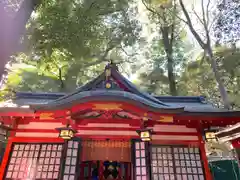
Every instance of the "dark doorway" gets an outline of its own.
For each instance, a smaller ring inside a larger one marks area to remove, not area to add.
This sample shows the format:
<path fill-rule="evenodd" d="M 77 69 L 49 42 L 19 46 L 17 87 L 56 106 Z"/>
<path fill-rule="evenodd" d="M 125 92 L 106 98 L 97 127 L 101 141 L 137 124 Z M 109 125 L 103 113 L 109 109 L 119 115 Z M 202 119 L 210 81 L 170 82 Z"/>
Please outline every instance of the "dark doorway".
<path fill-rule="evenodd" d="M 107 161 L 85 161 L 80 164 L 80 169 L 79 180 L 131 180 L 131 163 L 127 162 Z"/>

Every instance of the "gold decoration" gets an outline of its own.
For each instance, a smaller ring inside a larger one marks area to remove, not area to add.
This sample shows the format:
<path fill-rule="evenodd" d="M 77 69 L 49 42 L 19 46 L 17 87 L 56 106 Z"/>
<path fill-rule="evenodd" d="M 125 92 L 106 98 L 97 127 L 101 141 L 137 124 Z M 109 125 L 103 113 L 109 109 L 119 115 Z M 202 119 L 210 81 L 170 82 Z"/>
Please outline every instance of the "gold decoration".
<path fill-rule="evenodd" d="M 109 170 L 113 170 L 114 168 L 111 164 L 108 168 Z"/>
<path fill-rule="evenodd" d="M 211 139 L 215 138 L 215 133 L 213 132 L 207 132 L 205 135 L 207 139 Z"/>
<path fill-rule="evenodd" d="M 149 119 L 147 116 L 149 115 L 146 113 L 144 113 L 142 119 L 144 121 L 148 121 Z"/>
<path fill-rule="evenodd" d="M 151 141 L 152 131 L 152 129 L 148 129 L 144 128 L 146 129 L 141 129 L 136 131 L 140 137 L 142 141 Z"/>
<path fill-rule="evenodd" d="M 205 137 L 207 142 L 217 142 L 217 138 L 215 134 L 215 132 L 210 132 L 212 131 L 208 132 L 205 132 Z"/>
<path fill-rule="evenodd" d="M 149 131 L 145 131 L 147 132 L 141 132 L 141 138 L 149 138 L 150 136 L 150 135 Z"/>
<path fill-rule="evenodd" d="M 144 121 L 148 121 L 148 118 L 147 117 L 143 117 L 142 120 Z"/>
<path fill-rule="evenodd" d="M 111 88 L 111 84 L 110 83 L 106 83 L 106 87 L 107 89 Z"/>
<path fill-rule="evenodd" d="M 54 119 L 54 116 L 53 118 L 54 113 L 41 113 L 39 119 Z"/>
<path fill-rule="evenodd" d="M 110 77 L 111 75 L 111 69 L 106 69 L 105 72 L 106 77 Z"/>
<path fill-rule="evenodd" d="M 124 142 L 122 142 L 121 153 L 121 159 L 123 159 L 123 154 Z"/>
<path fill-rule="evenodd" d="M 122 110 L 121 105 L 122 107 L 122 104 L 108 103 L 104 104 L 94 104 L 93 110 L 107 110 L 105 111 L 112 110 Z"/>
<path fill-rule="evenodd" d="M 83 141 L 82 144 L 83 147 L 88 147 L 92 148 L 96 147 L 107 148 L 105 147 L 110 148 L 130 148 L 131 145 L 130 142 L 126 141 Z"/>
<path fill-rule="evenodd" d="M 61 137 L 61 138 L 69 140 L 73 138 L 75 133 L 76 133 L 76 131 L 70 127 L 65 127 L 61 128 L 57 128 L 55 129 L 59 131 L 59 137 Z"/>
<path fill-rule="evenodd" d="M 160 120 L 158 120 L 156 121 L 162 122 L 173 123 L 173 116 L 160 116 Z"/>

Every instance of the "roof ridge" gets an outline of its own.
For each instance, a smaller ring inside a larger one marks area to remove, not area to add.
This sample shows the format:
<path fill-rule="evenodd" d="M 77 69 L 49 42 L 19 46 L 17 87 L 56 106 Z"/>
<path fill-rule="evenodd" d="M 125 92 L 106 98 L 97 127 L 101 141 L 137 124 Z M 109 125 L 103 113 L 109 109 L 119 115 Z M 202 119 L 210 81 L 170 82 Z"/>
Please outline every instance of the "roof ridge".
<path fill-rule="evenodd" d="M 128 89 L 128 91 L 141 97 L 163 106 L 169 107 L 171 105 L 166 104 L 163 102 L 162 102 L 153 96 L 145 92 L 141 92 L 137 87 L 126 78 L 124 76 L 119 73 L 117 68 L 112 68 L 112 66 L 111 65 L 107 65 L 105 69 L 105 72 L 102 73 L 95 78 L 84 85 L 78 88 L 73 92 L 57 99 L 54 101 L 58 102 L 74 95 L 84 91 L 90 91 L 88 90 L 95 86 L 102 81 L 106 81 L 104 80 L 105 74 L 106 76 L 108 75 L 112 77 L 115 81 L 120 81 L 120 83 Z M 110 70 L 110 72 L 108 71 L 107 73 L 107 70 Z M 109 90 L 111 90 L 110 88 Z"/>
<path fill-rule="evenodd" d="M 184 100 L 184 102 L 199 102 L 205 104 L 207 104 L 207 101 L 205 97 L 203 96 L 168 96 L 170 95 L 166 96 L 162 95 L 164 96 L 153 96 L 156 98 L 162 100 L 160 101 L 170 100 L 170 101 L 172 100 L 174 102 L 180 100 Z"/>

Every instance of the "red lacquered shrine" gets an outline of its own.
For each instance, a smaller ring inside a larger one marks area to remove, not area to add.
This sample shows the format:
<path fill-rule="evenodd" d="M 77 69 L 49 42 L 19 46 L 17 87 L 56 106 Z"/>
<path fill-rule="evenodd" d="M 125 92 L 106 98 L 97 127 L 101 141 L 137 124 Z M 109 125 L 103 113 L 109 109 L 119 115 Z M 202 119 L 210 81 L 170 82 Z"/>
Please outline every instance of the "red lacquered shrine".
<path fill-rule="evenodd" d="M 240 121 L 240 112 L 217 109 L 208 104 L 203 97 L 153 96 L 139 91 L 134 85 L 121 75 L 113 64 L 109 64 L 103 73 L 90 82 L 69 94 L 53 93 L 34 93 L 18 92 L 13 102 L 15 106 L 8 105 L 0 108 L 1 121 L 12 128 L 1 166 L 0 179 L 22 179 L 51 180 L 55 179 L 72 180 L 90 180 L 94 179 L 103 180 L 107 179 L 124 180 L 212 180 L 204 147 L 203 130 L 210 127 L 234 124 Z M 56 128 L 68 126 L 76 130 L 75 137 L 67 142 L 60 138 Z M 144 123 L 145 128 L 153 129 L 152 141 L 148 142 L 142 142 L 136 130 L 140 129 Z"/>

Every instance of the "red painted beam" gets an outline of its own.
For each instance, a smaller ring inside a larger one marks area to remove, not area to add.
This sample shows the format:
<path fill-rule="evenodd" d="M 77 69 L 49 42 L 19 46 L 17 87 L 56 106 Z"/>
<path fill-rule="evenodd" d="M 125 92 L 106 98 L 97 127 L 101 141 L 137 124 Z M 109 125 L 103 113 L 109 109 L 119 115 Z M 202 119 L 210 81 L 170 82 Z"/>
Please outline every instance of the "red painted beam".
<path fill-rule="evenodd" d="M 130 128 L 126 128 L 118 127 L 120 128 L 104 127 L 78 127 L 74 129 L 79 131 L 83 130 L 98 131 L 135 131 L 140 128 L 128 127 Z M 154 131 L 154 134 L 157 135 L 173 135 L 177 136 L 181 135 L 190 136 L 198 136 L 198 133 L 194 132 L 158 132 Z M 15 129 L 12 131 L 19 132 L 31 132 L 48 133 L 54 133 L 58 132 L 57 130 L 53 129 Z"/>
<path fill-rule="evenodd" d="M 58 133 L 58 131 L 54 129 L 15 129 L 15 132 L 23 132 L 30 133 L 28 132 L 34 133 L 32 132 L 43 133 Z"/>
<path fill-rule="evenodd" d="M 184 140 L 186 141 L 176 140 L 153 140 L 152 139 L 151 144 L 162 145 L 185 145 L 195 147 L 199 147 L 199 141 L 194 141 L 190 140 L 188 141 Z"/>
<path fill-rule="evenodd" d="M 24 143 L 62 143 L 65 141 L 61 138 L 54 138 L 38 137 L 13 137 L 12 139 L 11 137 L 11 142 Z"/>
<path fill-rule="evenodd" d="M 87 139 L 91 140 L 89 139 L 94 140 L 108 140 L 106 139 L 113 140 L 128 140 L 135 139 L 139 139 L 139 136 L 121 136 L 105 135 L 75 135 L 78 137 L 84 140 L 89 140 Z"/>
<path fill-rule="evenodd" d="M 140 120 L 124 119 L 108 119 L 97 118 L 93 119 L 86 119 L 76 120 L 76 124 L 79 125 L 87 125 L 89 123 L 108 123 L 123 124 L 128 124 L 132 126 L 140 126 L 141 123 Z"/>

